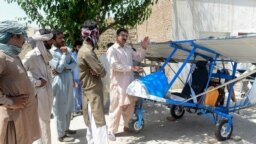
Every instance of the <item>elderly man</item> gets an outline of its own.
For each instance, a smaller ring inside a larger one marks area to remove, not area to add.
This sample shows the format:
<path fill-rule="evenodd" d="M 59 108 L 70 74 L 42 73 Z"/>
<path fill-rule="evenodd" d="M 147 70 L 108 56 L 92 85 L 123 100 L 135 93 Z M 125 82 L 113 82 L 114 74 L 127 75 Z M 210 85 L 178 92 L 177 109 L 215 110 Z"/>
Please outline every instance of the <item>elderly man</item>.
<path fill-rule="evenodd" d="M 31 81 L 34 85 L 37 98 L 38 108 L 39 119 L 41 130 L 41 139 L 38 140 L 34 143 L 45 144 L 50 144 L 51 142 L 50 118 L 52 106 L 52 98 L 53 92 L 51 82 L 52 82 L 51 75 L 49 67 L 49 62 L 52 58 L 52 56 L 49 51 L 53 42 L 52 37 L 54 36 L 51 32 L 51 30 L 45 29 L 41 29 L 35 33 L 32 37 L 33 40 L 35 40 L 36 44 L 35 48 L 26 54 L 24 59 L 23 60 L 23 64 L 29 76 Z"/>
<path fill-rule="evenodd" d="M 0 24 L 0 102 L 0 144 L 30 144 L 34 141 L 40 138 L 40 130 L 37 110 L 34 89 L 28 76 L 18 56 L 21 50 L 22 45 L 24 44 L 26 32 L 25 31 L 25 27 L 14 21 L 2 21 Z"/>
<path fill-rule="evenodd" d="M 103 87 L 102 83 L 101 78 L 105 76 L 106 72 L 104 68 L 98 59 L 94 51 L 97 45 L 97 42 L 99 37 L 99 33 L 97 25 L 94 21 L 85 21 L 82 27 L 81 33 L 84 43 L 82 47 L 78 53 L 78 64 L 80 71 L 80 80 L 82 81 L 83 95 L 83 108 L 84 120 L 86 125 L 87 131 L 87 136 L 86 136 L 88 144 L 106 144 L 108 143 L 106 126 L 104 114 L 103 109 Z"/>
<path fill-rule="evenodd" d="M 69 130 L 70 123 L 71 117 L 71 113 L 73 110 L 73 85 L 72 70 L 76 67 L 76 63 L 65 45 L 65 42 L 63 33 L 57 30 L 53 30 L 53 38 L 55 41 L 53 46 L 50 51 L 51 55 L 52 53 L 53 58 L 49 63 L 53 71 L 54 76 L 52 84 L 53 90 L 53 94 L 54 98 L 53 103 L 53 110 L 54 116 L 56 123 L 58 136 L 58 140 L 62 142 L 73 142 L 74 138 L 69 135 L 74 134 L 77 132 L 75 131 Z"/>
<path fill-rule="evenodd" d="M 109 117 L 110 121 L 109 126 L 109 140 L 115 140 L 115 133 L 117 132 L 121 116 L 122 114 L 124 121 L 124 131 L 128 131 L 128 124 L 133 114 L 134 110 L 135 102 L 135 98 L 131 97 L 126 94 L 126 90 L 128 86 L 134 78 L 133 76 L 133 72 L 140 72 L 141 68 L 137 66 L 133 66 L 133 60 L 139 61 L 143 61 L 146 51 L 147 47 L 149 43 L 149 38 L 145 37 L 141 44 L 142 48 L 136 52 L 132 50 L 131 46 L 126 45 L 126 41 L 128 37 L 128 31 L 123 28 L 117 30 L 116 42 L 113 46 L 108 49 L 107 54 L 107 58 L 110 65 L 110 100 Z"/>

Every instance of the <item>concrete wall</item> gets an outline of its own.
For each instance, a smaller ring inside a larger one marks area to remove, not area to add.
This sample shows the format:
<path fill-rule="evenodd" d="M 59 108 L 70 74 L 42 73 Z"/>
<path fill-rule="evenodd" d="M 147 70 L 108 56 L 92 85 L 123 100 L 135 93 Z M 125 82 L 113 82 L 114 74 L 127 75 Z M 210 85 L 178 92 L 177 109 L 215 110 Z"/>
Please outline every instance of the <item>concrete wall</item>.
<path fill-rule="evenodd" d="M 233 34 L 237 34 L 237 32 L 256 32 L 255 22 L 256 23 L 256 0 L 173 0 L 172 9 L 173 16 L 172 19 L 172 27 L 173 31 L 172 36 L 174 40 L 183 39 L 192 39 L 200 37 L 200 33 L 211 32 L 222 32 L 226 33 L 227 32 Z"/>

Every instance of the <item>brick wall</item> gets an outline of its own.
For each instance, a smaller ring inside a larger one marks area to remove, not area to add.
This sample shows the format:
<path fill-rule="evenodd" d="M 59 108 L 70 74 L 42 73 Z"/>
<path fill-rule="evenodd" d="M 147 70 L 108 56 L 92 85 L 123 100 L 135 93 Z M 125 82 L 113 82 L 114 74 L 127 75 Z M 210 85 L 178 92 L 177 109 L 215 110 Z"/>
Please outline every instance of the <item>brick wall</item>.
<path fill-rule="evenodd" d="M 106 50 L 106 45 L 111 42 L 113 42 L 113 44 L 116 40 L 116 30 L 114 29 L 110 29 L 106 31 L 102 34 L 101 34 L 98 45 L 100 49 L 96 50 L 97 55 L 100 55 L 106 52 L 107 48 Z M 134 28 L 128 30 L 129 32 L 129 37 L 127 42 L 132 44 L 137 43 L 137 38 L 136 29 Z"/>
<path fill-rule="evenodd" d="M 172 31 L 171 26 L 172 28 L 171 21 L 171 16 L 172 0 L 159 0 L 158 3 L 152 6 L 152 12 L 148 20 L 147 20 L 142 24 L 137 26 L 137 31 L 138 41 L 141 41 L 145 36 L 149 36 L 152 42 L 162 42 L 169 41 L 171 38 L 171 33 Z"/>

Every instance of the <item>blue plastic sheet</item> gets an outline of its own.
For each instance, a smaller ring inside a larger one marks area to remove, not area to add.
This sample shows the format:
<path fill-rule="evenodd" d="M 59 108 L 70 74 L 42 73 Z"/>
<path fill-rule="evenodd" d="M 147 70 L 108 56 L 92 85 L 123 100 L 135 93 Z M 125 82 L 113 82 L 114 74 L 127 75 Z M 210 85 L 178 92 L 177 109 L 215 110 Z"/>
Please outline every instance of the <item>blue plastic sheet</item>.
<path fill-rule="evenodd" d="M 145 86 L 145 87 L 150 95 L 158 96 L 159 97 L 163 97 L 161 98 L 165 97 L 167 91 L 168 85 L 168 80 L 164 73 L 162 71 L 158 71 L 154 73 L 153 73 L 139 79 Z"/>

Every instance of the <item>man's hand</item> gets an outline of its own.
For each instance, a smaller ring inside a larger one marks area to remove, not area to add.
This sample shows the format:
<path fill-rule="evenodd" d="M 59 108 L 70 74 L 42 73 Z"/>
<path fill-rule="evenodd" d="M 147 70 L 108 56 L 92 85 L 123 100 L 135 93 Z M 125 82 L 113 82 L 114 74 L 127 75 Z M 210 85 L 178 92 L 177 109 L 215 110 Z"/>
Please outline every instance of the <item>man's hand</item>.
<path fill-rule="evenodd" d="M 144 49 L 148 49 L 147 48 L 150 42 L 149 37 L 145 37 L 141 43 L 141 47 Z"/>
<path fill-rule="evenodd" d="M 73 82 L 73 86 L 74 88 L 78 88 L 78 84 L 74 81 Z"/>
<path fill-rule="evenodd" d="M 58 74 L 58 72 L 54 69 L 53 68 L 52 73 L 54 76 Z"/>
<path fill-rule="evenodd" d="M 131 70 L 135 72 L 139 72 L 139 73 L 143 71 L 142 67 L 137 66 L 133 66 L 132 65 Z"/>
<path fill-rule="evenodd" d="M 47 83 L 47 81 L 41 78 L 39 80 L 41 81 L 41 85 L 38 87 L 42 87 L 46 85 Z"/>
<path fill-rule="evenodd" d="M 100 76 L 98 75 L 92 70 L 90 70 L 90 73 L 94 76 Z"/>
<path fill-rule="evenodd" d="M 23 96 L 13 97 L 9 97 L 13 102 L 13 104 L 9 106 L 7 106 L 7 108 L 15 110 L 24 108 L 28 100 L 28 96 L 26 95 L 21 95 Z"/>
<path fill-rule="evenodd" d="M 65 46 L 63 47 L 61 47 L 60 50 L 62 53 L 62 54 L 66 54 L 67 52 L 67 47 Z"/>

